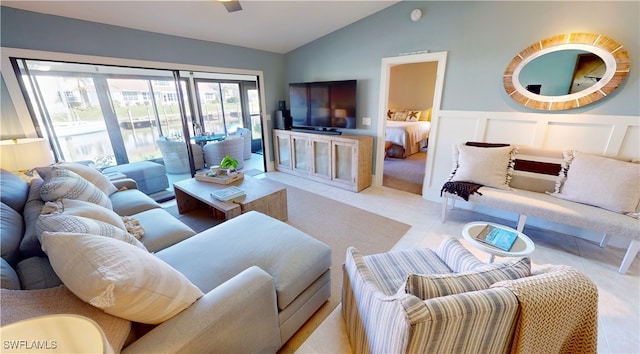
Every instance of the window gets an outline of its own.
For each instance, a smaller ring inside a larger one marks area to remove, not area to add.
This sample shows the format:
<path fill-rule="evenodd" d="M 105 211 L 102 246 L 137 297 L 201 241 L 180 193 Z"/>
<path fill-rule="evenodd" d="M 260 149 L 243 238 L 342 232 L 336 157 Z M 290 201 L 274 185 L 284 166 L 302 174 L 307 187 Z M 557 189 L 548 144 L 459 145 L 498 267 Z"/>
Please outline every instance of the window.
<path fill-rule="evenodd" d="M 161 136 L 184 141 L 185 127 L 191 136 L 202 131 L 196 128 L 216 119 L 222 122 L 222 130 L 229 128 L 224 124 L 225 115 L 233 126 L 242 126 L 242 111 L 239 104 L 241 98 L 237 83 L 218 83 L 208 88 L 203 86 L 203 101 L 190 91 L 188 82 L 197 80 L 198 76 L 206 77 L 214 74 L 93 64 L 86 64 L 9 58 L 19 72 L 19 83 L 23 88 L 36 130 L 51 141 L 57 160 L 62 161 L 92 160 L 98 168 L 144 160 L 158 160 L 162 158 L 155 141 Z M 177 92 L 176 79 L 180 82 L 181 96 Z"/>

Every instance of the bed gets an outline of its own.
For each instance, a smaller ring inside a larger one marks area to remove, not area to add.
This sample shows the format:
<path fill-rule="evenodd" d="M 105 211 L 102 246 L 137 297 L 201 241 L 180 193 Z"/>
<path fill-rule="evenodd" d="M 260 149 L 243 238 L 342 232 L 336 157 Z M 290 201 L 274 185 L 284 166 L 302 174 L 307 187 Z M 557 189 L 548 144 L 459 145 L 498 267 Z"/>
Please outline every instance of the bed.
<path fill-rule="evenodd" d="M 421 147 L 426 145 L 429 135 L 431 122 L 423 120 L 412 121 L 388 119 L 386 122 L 386 134 L 385 141 L 390 142 L 396 145 L 402 146 L 404 150 L 404 158 L 413 154 L 419 151 Z"/>

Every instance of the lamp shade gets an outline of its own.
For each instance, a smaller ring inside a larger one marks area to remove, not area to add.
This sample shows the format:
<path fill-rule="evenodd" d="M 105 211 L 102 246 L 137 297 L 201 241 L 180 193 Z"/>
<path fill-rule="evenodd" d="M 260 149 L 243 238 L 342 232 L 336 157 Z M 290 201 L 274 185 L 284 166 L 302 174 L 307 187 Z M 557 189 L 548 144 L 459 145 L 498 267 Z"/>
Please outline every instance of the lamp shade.
<path fill-rule="evenodd" d="M 29 170 L 36 167 L 49 165 L 54 162 L 48 141 L 43 138 L 25 138 L 23 139 L 18 139 L 4 140 L 0 141 L 0 168 L 10 171 L 20 171 Z"/>

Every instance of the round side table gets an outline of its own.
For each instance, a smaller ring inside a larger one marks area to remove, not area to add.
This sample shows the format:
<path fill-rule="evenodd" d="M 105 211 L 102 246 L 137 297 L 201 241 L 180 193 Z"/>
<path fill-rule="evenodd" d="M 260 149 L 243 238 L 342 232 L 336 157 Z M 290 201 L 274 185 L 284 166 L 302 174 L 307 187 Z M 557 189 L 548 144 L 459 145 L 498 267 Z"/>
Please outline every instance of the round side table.
<path fill-rule="evenodd" d="M 471 222 L 465 225 L 462 232 L 463 238 L 469 242 L 473 246 L 485 252 L 489 253 L 489 264 L 494 261 L 495 256 L 510 257 L 520 257 L 527 256 L 535 250 L 535 245 L 531 239 L 523 233 L 506 226 L 494 223 L 478 221 L 479 222 Z M 475 237 L 488 225 L 518 234 L 517 235 L 517 239 L 509 251 L 506 251 L 479 241 Z"/>

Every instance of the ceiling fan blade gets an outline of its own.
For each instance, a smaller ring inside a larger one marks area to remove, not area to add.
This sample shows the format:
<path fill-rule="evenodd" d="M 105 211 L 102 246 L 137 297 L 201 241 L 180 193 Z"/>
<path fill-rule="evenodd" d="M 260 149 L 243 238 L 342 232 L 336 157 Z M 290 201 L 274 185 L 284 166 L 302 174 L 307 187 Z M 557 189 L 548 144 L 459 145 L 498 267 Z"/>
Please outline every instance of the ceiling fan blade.
<path fill-rule="evenodd" d="M 231 1 L 224 1 L 223 3 L 225 7 L 229 13 L 242 10 L 242 8 L 239 1 L 237 0 L 233 0 Z"/>

